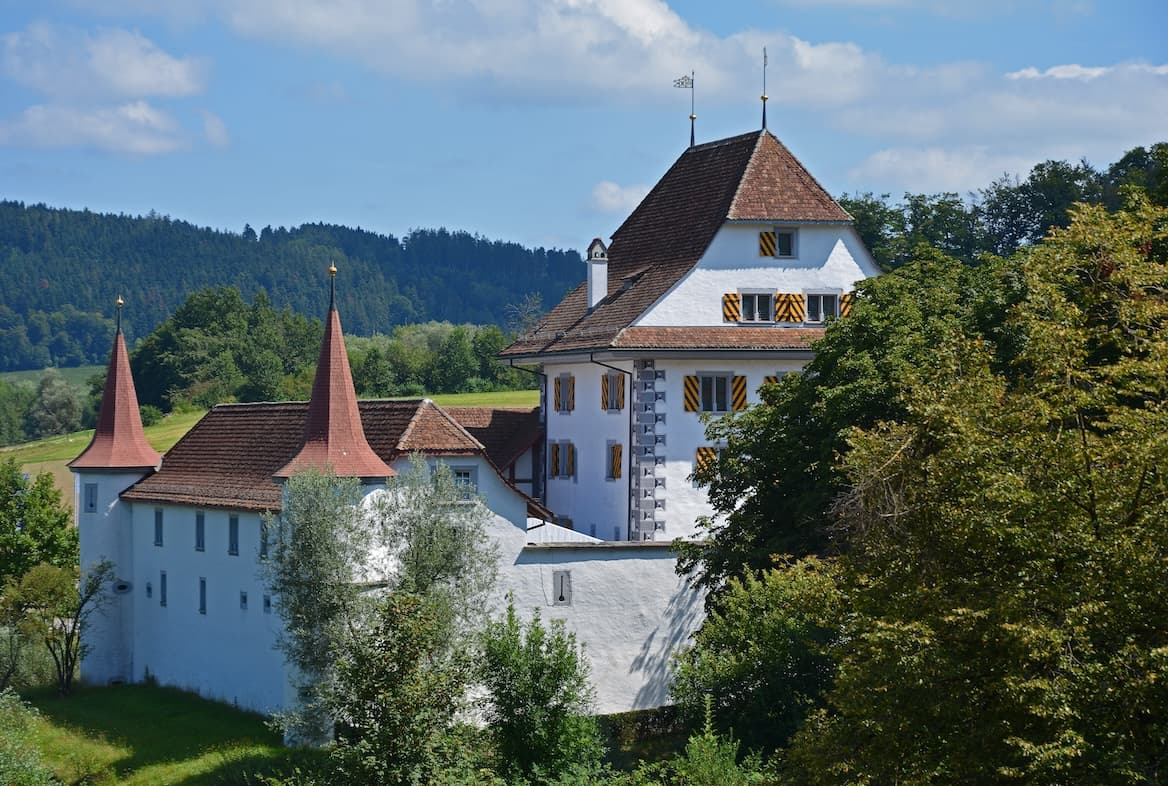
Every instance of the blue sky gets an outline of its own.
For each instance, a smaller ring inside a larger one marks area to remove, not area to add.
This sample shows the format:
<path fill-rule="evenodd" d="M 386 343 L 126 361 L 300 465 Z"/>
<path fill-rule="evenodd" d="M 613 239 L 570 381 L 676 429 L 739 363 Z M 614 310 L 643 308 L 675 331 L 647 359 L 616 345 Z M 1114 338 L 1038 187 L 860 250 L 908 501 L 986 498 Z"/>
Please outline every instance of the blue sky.
<path fill-rule="evenodd" d="M 689 93 L 672 87 L 673 79 L 695 71 L 699 143 L 760 127 L 761 51 L 768 48 L 768 125 L 832 193 L 968 191 L 1052 157 L 1108 165 L 1129 148 L 1168 139 L 1168 2 L 1155 0 L 584 0 L 43 0 L 0 4 L 0 198 L 109 212 L 161 214 L 233 231 L 325 220 L 399 235 L 411 228 L 444 226 L 534 245 L 582 248 L 593 235 L 608 236 L 688 143 Z"/>

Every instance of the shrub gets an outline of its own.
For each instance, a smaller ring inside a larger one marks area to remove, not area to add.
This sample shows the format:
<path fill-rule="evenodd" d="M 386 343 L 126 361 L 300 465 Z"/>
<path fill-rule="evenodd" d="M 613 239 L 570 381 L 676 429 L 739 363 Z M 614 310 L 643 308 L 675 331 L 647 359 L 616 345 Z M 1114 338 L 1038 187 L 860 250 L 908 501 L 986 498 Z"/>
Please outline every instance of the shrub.
<path fill-rule="evenodd" d="M 156 424 L 162 419 L 163 415 L 162 410 L 155 406 L 147 404 L 139 406 L 142 425 L 148 427 Z"/>
<path fill-rule="evenodd" d="M 31 740 L 31 725 L 36 716 L 36 711 L 22 703 L 12 691 L 2 691 L 0 695 L 0 782 L 9 786 L 59 786 L 49 769 L 45 766 Z"/>

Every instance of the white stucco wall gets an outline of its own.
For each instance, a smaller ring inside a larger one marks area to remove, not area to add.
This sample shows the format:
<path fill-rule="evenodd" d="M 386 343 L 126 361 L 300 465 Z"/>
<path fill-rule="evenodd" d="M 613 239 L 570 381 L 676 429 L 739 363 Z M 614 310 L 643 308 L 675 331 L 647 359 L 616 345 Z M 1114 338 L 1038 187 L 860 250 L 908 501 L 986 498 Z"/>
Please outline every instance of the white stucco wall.
<path fill-rule="evenodd" d="M 552 401 L 555 377 L 565 372 L 575 376 L 575 408 L 567 412 L 556 412 L 550 406 L 545 416 L 549 457 L 551 442 L 570 441 L 576 448 L 575 478 L 547 477 L 546 505 L 553 513 L 570 517 L 576 530 L 606 540 L 622 540 L 628 538 L 628 509 L 629 414 L 633 396 L 628 376 L 624 374 L 625 408 L 618 412 L 605 411 L 600 407 L 601 378 L 612 370 L 592 363 L 563 363 L 544 366 L 548 377 L 548 402 Z M 622 444 L 621 475 L 619 479 L 607 479 L 609 441 Z M 609 364 L 631 371 L 632 362 L 624 361 Z M 545 471 L 550 472 L 550 457 L 545 460 Z"/>
<path fill-rule="evenodd" d="M 137 590 L 135 576 L 136 569 L 131 545 L 133 525 L 128 507 L 119 501 L 118 495 L 142 477 L 142 473 L 79 471 L 74 473 L 75 487 L 75 505 L 79 539 L 80 565 L 82 573 L 88 573 L 96 563 L 105 560 L 113 561 L 115 583 L 128 582 L 131 590 L 123 594 L 107 593 L 103 607 L 90 617 L 84 632 L 85 642 L 90 645 L 80 664 L 80 678 L 85 682 L 102 685 L 115 681 L 129 681 L 132 677 L 132 633 Z M 90 482 L 97 485 L 96 511 L 85 511 L 84 488 Z"/>
<path fill-rule="evenodd" d="M 811 225 L 798 227 L 796 256 L 791 258 L 758 257 L 758 232 L 772 227 L 752 224 L 726 224 L 718 232 L 704 255 L 694 268 L 633 323 L 640 326 L 723 326 L 721 300 L 724 293 L 754 290 L 787 293 L 821 292 L 843 294 L 852 290 L 856 282 L 879 273 L 878 268 L 852 228 L 846 225 Z"/>
<path fill-rule="evenodd" d="M 205 551 L 195 549 L 195 507 L 139 503 L 132 505 L 134 562 L 135 566 L 132 680 L 140 681 L 149 673 L 160 683 L 192 690 L 204 696 L 265 713 L 283 705 L 285 684 L 283 658 L 275 648 L 279 619 L 275 609 L 265 614 L 263 607 L 264 588 L 258 572 L 261 515 L 239 512 L 239 554 L 228 555 L 229 511 L 204 508 Z M 154 509 L 163 510 L 163 546 L 154 545 Z M 206 614 L 199 613 L 199 577 L 206 578 Z M 160 571 L 167 573 L 167 606 L 161 606 Z M 248 609 L 240 609 L 240 591 L 248 593 Z M 151 598 L 146 597 L 146 583 L 151 585 Z"/>

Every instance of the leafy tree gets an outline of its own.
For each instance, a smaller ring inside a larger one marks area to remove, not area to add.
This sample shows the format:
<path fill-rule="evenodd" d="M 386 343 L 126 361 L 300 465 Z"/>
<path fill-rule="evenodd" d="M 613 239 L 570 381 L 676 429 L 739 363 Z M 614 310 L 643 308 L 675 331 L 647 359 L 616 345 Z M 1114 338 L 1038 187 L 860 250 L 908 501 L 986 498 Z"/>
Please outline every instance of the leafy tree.
<path fill-rule="evenodd" d="M 437 356 L 433 376 L 435 389 L 444 392 L 454 392 L 460 389 L 464 381 L 478 375 L 479 361 L 475 356 L 470 335 L 466 328 L 460 326 L 453 329 L 443 342 Z"/>
<path fill-rule="evenodd" d="M 27 384 L 12 384 L 0 378 L 0 445 L 16 444 L 27 440 L 26 423 L 28 410 L 35 396 L 34 390 Z"/>
<path fill-rule="evenodd" d="M 505 776 L 528 778 L 535 776 L 553 780 L 570 771 L 596 771 L 603 751 L 595 718 L 588 714 L 593 700 L 586 660 L 579 650 L 574 635 L 566 630 L 562 620 L 554 620 L 545 628 L 536 609 L 526 626 L 520 621 L 510 600 L 503 619 L 489 622 L 483 634 L 482 655 L 479 679 L 487 689 L 486 716 Z"/>
<path fill-rule="evenodd" d="M 69 433 L 77 430 L 80 426 L 82 411 L 80 398 L 76 390 L 68 384 L 57 369 L 47 369 L 38 384 L 36 396 L 30 406 L 28 416 L 32 431 L 37 438 Z"/>
<path fill-rule="evenodd" d="M 0 463 L 0 585 L 18 579 L 38 563 L 47 563 L 63 568 L 76 567 L 78 559 L 77 532 L 71 526 L 71 513 L 61 500 L 61 495 L 49 473 L 41 473 L 31 480 L 27 479 L 13 458 Z"/>
<path fill-rule="evenodd" d="M 26 636 L 43 642 L 53 659 L 58 690 L 63 696 L 71 693 L 78 663 L 89 647 L 83 642 L 82 632 L 92 614 L 99 611 L 105 601 L 105 589 L 114 572 L 112 563 L 101 562 L 91 568 L 84 576 L 79 576 L 77 567 L 64 568 L 44 563 L 35 566 L 17 580 L 10 580 L 0 598 L 0 623 L 16 627 Z"/>
<path fill-rule="evenodd" d="M 693 720 L 700 719 L 705 711 L 707 724 L 716 719 L 719 730 L 737 733 L 748 747 L 761 750 L 782 747 L 811 710 L 822 705 L 822 695 L 833 678 L 833 664 L 824 651 L 836 638 L 842 600 L 830 564 L 812 559 L 730 581 L 715 610 L 711 612 L 696 635 L 695 643 L 679 655 L 671 695 Z"/>
<path fill-rule="evenodd" d="M 1068 230 L 1057 230 L 1022 261 L 1029 296 L 1010 313 L 1028 338 L 1009 370 L 999 370 L 980 336 L 957 334 L 938 346 L 932 362 L 907 375 L 902 385 L 903 415 L 850 432 L 851 449 L 841 460 L 848 484 L 834 509 L 852 547 L 839 560 L 840 589 L 848 607 L 832 652 L 839 671 L 826 706 L 798 733 L 786 758 L 794 780 L 811 783 L 904 782 L 1152 783 L 1162 780 L 1168 727 L 1168 661 L 1168 589 L 1168 478 L 1168 296 L 1168 211 L 1140 200 L 1110 217 L 1099 207 L 1079 207 Z"/>

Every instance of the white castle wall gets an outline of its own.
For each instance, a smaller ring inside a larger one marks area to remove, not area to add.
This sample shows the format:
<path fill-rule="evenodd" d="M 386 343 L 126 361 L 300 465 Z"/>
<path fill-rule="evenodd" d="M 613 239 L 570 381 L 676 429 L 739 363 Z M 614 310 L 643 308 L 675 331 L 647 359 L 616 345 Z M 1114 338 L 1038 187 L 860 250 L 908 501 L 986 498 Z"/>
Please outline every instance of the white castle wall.
<path fill-rule="evenodd" d="M 789 293 L 821 292 L 842 294 L 852 290 L 856 282 L 878 274 L 879 270 L 850 225 L 811 225 L 798 227 L 796 258 L 758 257 L 758 232 L 771 227 L 753 224 L 726 224 L 720 229 L 697 265 L 634 323 L 638 326 L 722 326 L 721 298 L 724 293 L 755 289 Z"/>

